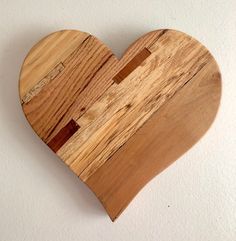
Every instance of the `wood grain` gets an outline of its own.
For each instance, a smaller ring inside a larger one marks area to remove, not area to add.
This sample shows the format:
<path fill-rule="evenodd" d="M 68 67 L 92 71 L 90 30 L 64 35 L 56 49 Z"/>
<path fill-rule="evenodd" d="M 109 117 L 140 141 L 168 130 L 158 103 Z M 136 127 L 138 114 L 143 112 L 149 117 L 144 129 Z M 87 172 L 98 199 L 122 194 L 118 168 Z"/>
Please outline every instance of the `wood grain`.
<path fill-rule="evenodd" d="M 118 216 L 143 186 L 152 178 L 174 161 L 196 143 L 209 127 L 215 116 L 219 105 L 221 89 L 221 79 L 219 69 L 213 57 L 205 47 L 193 38 L 179 31 L 165 29 L 151 32 L 143 36 L 130 46 L 120 60 L 115 57 L 111 50 L 95 37 L 84 32 L 67 30 L 54 33 L 43 39 L 30 51 L 23 65 L 20 78 L 20 94 L 23 110 L 30 124 L 39 136 L 91 189 L 103 204 L 112 220 Z"/>
<path fill-rule="evenodd" d="M 32 48 L 30 52 L 27 56 L 22 67 L 20 78 L 20 96 L 24 98 L 23 96 L 27 94 L 43 77 L 47 75 L 49 71 L 55 67 L 58 63 L 63 62 L 70 53 L 75 50 L 79 44 L 83 42 L 89 35 L 87 33 L 69 30 L 65 30 L 63 31 L 59 31 L 49 35 L 42 40 Z M 67 45 L 69 41 L 70 45 Z"/>
<path fill-rule="evenodd" d="M 67 125 L 60 130 L 57 134 L 48 144 L 49 147 L 55 152 L 57 152 L 69 139 L 76 131 L 80 128 L 78 124 L 72 119 Z"/>
<path fill-rule="evenodd" d="M 143 48 L 143 50 L 138 53 L 132 60 L 123 67 L 124 68 L 120 70 L 113 79 L 118 84 L 124 79 L 140 65 L 151 53 L 147 48 Z"/>
<path fill-rule="evenodd" d="M 91 189 L 101 201 L 111 219 L 115 220 L 145 184 L 171 164 L 196 143 L 199 139 L 208 129 L 215 117 L 215 111 L 218 107 L 221 93 L 221 83 L 218 68 L 213 58 L 201 71 L 156 112 L 119 150 L 93 175 L 89 178 L 86 182 Z M 202 160 L 192 160 L 196 162 Z"/>

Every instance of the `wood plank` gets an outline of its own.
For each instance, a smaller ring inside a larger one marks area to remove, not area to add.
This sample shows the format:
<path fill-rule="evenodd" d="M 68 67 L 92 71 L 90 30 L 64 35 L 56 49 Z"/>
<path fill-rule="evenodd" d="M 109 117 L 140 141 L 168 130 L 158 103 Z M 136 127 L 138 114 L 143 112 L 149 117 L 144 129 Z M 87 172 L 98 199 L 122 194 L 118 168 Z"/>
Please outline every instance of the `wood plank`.
<path fill-rule="evenodd" d="M 200 43 L 190 36 L 178 31 L 164 29 L 151 32 L 136 40 L 126 51 L 120 61 L 116 58 L 110 49 L 94 36 L 78 31 L 63 30 L 52 34 L 43 39 L 30 51 L 23 64 L 20 79 L 20 94 L 23 111 L 32 127 L 39 136 L 71 169 L 82 181 L 86 183 L 101 201 L 112 220 L 116 219 L 142 187 L 156 175 L 173 162 L 199 140 L 209 127 L 215 117 L 219 104 L 221 92 L 221 79 L 218 66 L 209 51 Z"/>

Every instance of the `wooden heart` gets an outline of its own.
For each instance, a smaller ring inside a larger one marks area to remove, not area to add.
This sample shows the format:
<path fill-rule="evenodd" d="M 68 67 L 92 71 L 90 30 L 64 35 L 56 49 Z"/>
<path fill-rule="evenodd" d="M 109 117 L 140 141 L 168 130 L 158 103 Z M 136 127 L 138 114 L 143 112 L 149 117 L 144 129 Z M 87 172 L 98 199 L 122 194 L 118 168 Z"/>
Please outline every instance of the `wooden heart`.
<path fill-rule="evenodd" d="M 27 119 L 36 133 L 70 168 L 95 194 L 101 202 L 112 220 L 116 219 L 142 187 L 156 175 L 172 163 L 196 143 L 209 127 L 215 117 L 219 104 L 221 93 L 221 79 L 219 69 L 215 60 L 206 48 L 193 38 L 179 31 L 165 29 L 151 32 L 143 36 L 130 46 L 119 61 L 110 49 L 95 37 L 87 33 L 71 30 L 65 30 L 54 33 L 44 38 L 31 49 L 23 64 L 20 76 L 20 96 L 23 110 Z"/>

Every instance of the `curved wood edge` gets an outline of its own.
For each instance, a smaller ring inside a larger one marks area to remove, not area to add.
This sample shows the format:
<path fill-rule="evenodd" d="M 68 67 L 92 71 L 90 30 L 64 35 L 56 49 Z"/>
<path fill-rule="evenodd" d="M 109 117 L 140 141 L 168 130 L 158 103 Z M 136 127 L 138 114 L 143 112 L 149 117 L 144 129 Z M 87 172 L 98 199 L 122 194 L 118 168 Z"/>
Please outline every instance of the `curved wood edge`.
<path fill-rule="evenodd" d="M 137 133 L 133 136 L 101 167 L 85 182 L 102 203 L 113 222 L 120 214 L 133 198 L 147 182 L 168 166 L 193 145 L 205 132 L 213 121 L 219 105 L 221 89 L 221 79 L 218 67 L 214 59 L 205 67 L 213 70 L 213 76 L 203 79 L 207 82 L 202 81 L 198 82 L 191 81 L 168 102 L 162 107 L 139 129 Z M 134 42 L 126 51 L 118 64 L 117 71 L 123 67 L 122 63 L 127 63 L 139 51 L 143 48 L 150 45 L 152 40 L 163 34 L 166 30 L 164 29 L 151 32 L 143 36 Z M 189 141 L 181 143 L 183 138 L 181 138 L 184 134 L 189 135 Z M 149 155 L 143 157 L 142 152 L 147 149 L 152 150 Z M 196 133 L 192 131 L 198 122 L 202 122 Z M 146 140 L 153 140 L 152 146 L 145 146 Z M 164 150 L 171 147 L 170 153 L 163 157 Z M 20 80 L 19 88 L 21 100 L 23 96 L 21 89 L 23 85 Z M 155 128 L 157 133 L 153 135 L 154 131 L 148 134 L 148 128 Z M 187 123 L 191 123 L 186 130 L 186 124 L 180 118 L 185 118 Z M 180 143 L 183 145 L 177 148 L 173 148 L 174 143 Z M 192 95 L 193 90 L 197 90 L 198 96 Z M 151 148 L 157 145 L 161 146 L 158 150 Z M 209 112 L 205 115 L 202 111 L 204 108 Z M 36 49 L 41 41 L 34 46 L 32 50 Z M 171 131 L 174 131 L 177 136 L 171 135 Z M 192 111 L 190 116 L 187 111 Z M 125 160 L 122 156 L 126 156 Z M 127 178 L 127 182 L 123 181 Z M 187 100 L 186 96 L 190 97 Z M 171 116 L 171 111 L 174 111 Z M 31 51 L 26 58 L 30 55 Z"/>
<path fill-rule="evenodd" d="M 33 46 L 25 57 L 21 68 L 19 82 L 19 94 L 21 101 L 29 90 L 33 87 L 46 75 L 58 64 L 61 62 L 77 48 L 80 43 L 91 34 L 84 32 L 76 30 L 62 30 L 51 33 L 44 37 Z M 55 46 L 59 42 L 61 46 L 54 48 L 48 46 Z M 47 52 L 45 51 L 45 47 L 49 47 Z M 70 41 L 70 45 L 66 44 Z"/>
<path fill-rule="evenodd" d="M 109 160 L 93 175 L 85 182 L 101 202 L 113 222 L 117 218 L 137 194 L 150 180 L 167 167 L 193 146 L 206 132 L 215 118 L 220 103 L 221 91 L 221 77 L 219 69 L 213 57 L 212 61 L 207 64 L 202 72 L 195 76 L 193 80 L 189 82 L 168 102 L 161 107 Z"/>
<path fill-rule="evenodd" d="M 110 76 L 108 67 L 116 65 L 118 60 L 107 46 L 95 37 L 87 33 L 76 30 L 62 30 L 51 34 L 42 39 L 34 46 L 26 57 L 21 70 L 19 85 L 19 90 L 23 111 L 28 121 L 33 129 L 42 140 L 51 147 L 54 138 L 72 119 L 75 120 L 81 116 L 103 93 L 113 82 Z M 86 72 L 77 78 L 71 78 L 70 72 L 76 75 L 80 70 L 82 58 L 89 59 L 85 65 L 92 66 L 87 68 Z M 93 53 L 94 49 L 99 49 L 100 51 L 98 60 L 94 60 L 96 56 Z M 68 90 L 71 83 L 77 83 L 76 88 Z M 93 79 L 86 78 L 86 74 L 95 75 Z M 83 93 L 79 95 L 78 88 L 84 88 Z M 60 100 L 65 100 L 63 107 L 60 107 Z M 103 73 L 93 73 L 100 70 L 102 64 Z M 57 108 L 61 108 L 60 112 L 56 112 Z M 93 49 L 91 54 L 88 49 Z M 90 63 L 95 61 L 95 66 Z M 98 92 L 93 85 L 98 87 Z M 74 65 L 77 65 L 74 72 Z M 88 94 L 92 92 L 93 96 Z M 60 92 L 60 96 L 56 95 Z M 108 55 L 108 60 L 105 59 Z"/>

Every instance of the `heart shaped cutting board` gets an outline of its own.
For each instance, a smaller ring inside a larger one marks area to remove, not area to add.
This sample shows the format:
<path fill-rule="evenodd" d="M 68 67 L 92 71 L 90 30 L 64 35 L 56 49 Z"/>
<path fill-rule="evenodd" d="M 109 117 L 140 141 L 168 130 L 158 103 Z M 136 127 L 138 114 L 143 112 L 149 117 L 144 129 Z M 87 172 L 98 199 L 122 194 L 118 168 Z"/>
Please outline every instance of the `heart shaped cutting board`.
<path fill-rule="evenodd" d="M 65 30 L 56 32 L 44 38 L 31 49 L 23 64 L 20 76 L 20 95 L 23 111 L 31 126 L 38 135 L 70 168 L 95 194 L 101 202 L 112 220 L 115 220 L 144 185 L 193 146 L 207 130 L 213 121 L 218 108 L 221 94 L 221 76 L 216 62 L 208 50 L 200 43 L 189 35 L 173 30 L 165 29 L 151 32 L 141 37 L 130 46 L 120 60 L 116 57 L 108 47 L 94 36 L 84 32 L 72 30 Z"/>

